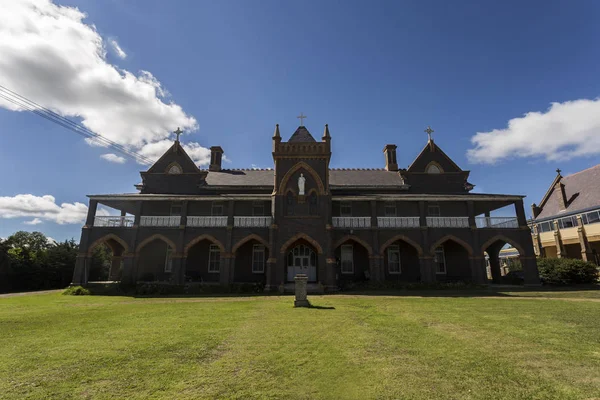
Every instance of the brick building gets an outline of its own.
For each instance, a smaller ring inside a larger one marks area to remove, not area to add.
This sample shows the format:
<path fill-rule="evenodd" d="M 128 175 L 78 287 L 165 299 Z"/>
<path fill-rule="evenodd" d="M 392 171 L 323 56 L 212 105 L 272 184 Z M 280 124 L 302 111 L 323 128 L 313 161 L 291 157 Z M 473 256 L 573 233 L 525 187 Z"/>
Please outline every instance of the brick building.
<path fill-rule="evenodd" d="M 454 281 L 487 282 L 484 252 L 489 255 L 494 280 L 500 280 L 499 252 L 507 242 L 518 250 L 524 267 L 526 283 L 537 284 L 539 280 L 532 242 L 523 207 L 523 196 L 470 193 L 474 186 L 467 181 L 470 172 L 459 168 L 430 137 L 426 145 L 407 169 L 398 169 L 397 146 L 389 144 L 384 147 L 384 169 L 330 169 L 332 137 L 326 124 L 321 140 L 317 141 L 304 126 L 300 126 L 287 141 L 282 141 L 278 125 L 272 137 L 274 169 L 256 170 L 222 169 L 222 147 L 211 147 L 211 162 L 207 171 L 199 169 L 177 141 L 151 168 L 141 173 L 142 183 L 136 186 L 138 194 L 90 195 L 88 216 L 82 234 L 73 283 L 86 284 L 90 258 L 95 247 L 103 243 L 109 246 L 114 256 L 109 279 L 127 281 L 166 281 L 178 284 L 189 282 L 217 282 L 223 284 L 235 282 L 264 282 L 267 291 L 291 281 L 296 274 L 303 273 L 325 290 L 334 290 L 348 281 Z M 515 218 L 490 218 L 490 211 L 513 205 Z M 121 217 L 95 216 L 98 204 L 120 210 Z"/>
<path fill-rule="evenodd" d="M 530 222 L 536 254 L 542 257 L 555 258 L 575 258 L 593 262 L 600 265 L 600 164 L 595 166 L 565 177 L 561 176 L 561 171 L 557 169 L 557 175 L 539 205 L 533 204 L 532 209 L 533 220 Z"/>

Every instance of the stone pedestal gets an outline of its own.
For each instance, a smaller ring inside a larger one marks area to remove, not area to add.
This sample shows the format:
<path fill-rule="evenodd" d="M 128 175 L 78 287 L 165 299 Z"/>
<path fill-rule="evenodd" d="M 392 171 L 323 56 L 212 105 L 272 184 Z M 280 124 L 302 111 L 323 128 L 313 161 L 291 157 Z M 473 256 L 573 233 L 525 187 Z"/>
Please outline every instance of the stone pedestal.
<path fill-rule="evenodd" d="M 294 307 L 308 307 L 311 305 L 307 299 L 307 286 L 308 276 L 305 274 L 299 274 L 294 277 L 295 283 L 295 296 Z"/>

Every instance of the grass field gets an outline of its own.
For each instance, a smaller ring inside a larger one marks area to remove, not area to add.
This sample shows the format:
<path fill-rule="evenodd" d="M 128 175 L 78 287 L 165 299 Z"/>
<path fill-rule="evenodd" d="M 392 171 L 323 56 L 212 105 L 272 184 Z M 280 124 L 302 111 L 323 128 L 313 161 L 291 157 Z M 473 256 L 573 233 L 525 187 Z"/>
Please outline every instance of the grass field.
<path fill-rule="evenodd" d="M 506 292 L 494 297 L 478 297 L 470 292 L 453 293 L 436 292 L 434 296 L 343 295 L 311 296 L 312 303 L 321 308 L 293 309 L 293 297 L 149 298 L 84 296 L 80 297 L 49 294 L 0 298 L 0 399 L 79 399 L 194 399 L 198 398 L 271 399 L 600 399 L 600 291 L 582 292 Z"/>

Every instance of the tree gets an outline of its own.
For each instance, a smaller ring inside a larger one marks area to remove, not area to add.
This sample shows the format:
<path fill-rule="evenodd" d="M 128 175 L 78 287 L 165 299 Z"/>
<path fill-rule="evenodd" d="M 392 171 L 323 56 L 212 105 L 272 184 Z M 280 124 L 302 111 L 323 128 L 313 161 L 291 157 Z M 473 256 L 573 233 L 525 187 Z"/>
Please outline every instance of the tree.
<path fill-rule="evenodd" d="M 39 232 L 33 232 L 19 231 L 8 237 L 6 241 L 9 246 L 13 248 L 26 248 L 32 253 L 37 253 L 41 251 L 45 250 L 49 248 L 51 244 L 49 243 L 48 239 L 43 233 Z"/>

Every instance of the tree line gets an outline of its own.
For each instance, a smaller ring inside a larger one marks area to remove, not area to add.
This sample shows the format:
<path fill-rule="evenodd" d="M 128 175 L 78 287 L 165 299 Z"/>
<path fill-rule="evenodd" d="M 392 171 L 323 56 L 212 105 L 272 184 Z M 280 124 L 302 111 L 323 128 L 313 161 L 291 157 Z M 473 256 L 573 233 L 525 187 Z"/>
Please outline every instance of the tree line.
<path fill-rule="evenodd" d="M 65 288 L 71 283 L 79 246 L 73 239 L 57 242 L 50 240 L 41 232 L 31 232 L 19 231 L 4 240 L 0 239 L 0 293 L 30 291 Z M 110 249 L 106 246 L 98 246 L 94 251 L 91 260 L 89 274 L 89 280 L 107 280 L 110 266 L 111 254 Z"/>

